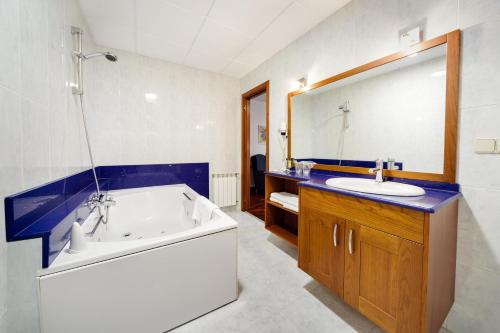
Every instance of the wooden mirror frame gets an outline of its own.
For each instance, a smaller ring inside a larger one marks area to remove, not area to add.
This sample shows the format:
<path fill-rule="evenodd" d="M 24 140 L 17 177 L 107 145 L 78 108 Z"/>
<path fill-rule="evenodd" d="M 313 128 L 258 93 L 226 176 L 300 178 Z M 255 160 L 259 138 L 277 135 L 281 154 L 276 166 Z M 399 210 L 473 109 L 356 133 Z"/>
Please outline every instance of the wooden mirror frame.
<path fill-rule="evenodd" d="M 292 136 L 291 115 L 291 105 L 292 97 L 303 93 L 352 76 L 383 65 L 393 62 L 411 55 L 443 44 L 447 44 L 446 62 L 446 72 L 445 123 L 445 129 L 443 174 L 434 173 L 418 172 L 395 170 L 384 170 L 384 174 L 389 177 L 436 181 L 454 183 L 456 176 L 456 163 L 458 108 L 459 80 L 460 50 L 460 30 L 455 30 L 448 33 L 424 42 L 414 45 L 410 50 L 398 52 L 360 66 L 312 84 L 288 94 L 288 158 L 291 159 L 291 140 Z M 318 169 L 363 174 L 369 174 L 368 168 L 322 164 L 318 164 L 313 168 Z"/>

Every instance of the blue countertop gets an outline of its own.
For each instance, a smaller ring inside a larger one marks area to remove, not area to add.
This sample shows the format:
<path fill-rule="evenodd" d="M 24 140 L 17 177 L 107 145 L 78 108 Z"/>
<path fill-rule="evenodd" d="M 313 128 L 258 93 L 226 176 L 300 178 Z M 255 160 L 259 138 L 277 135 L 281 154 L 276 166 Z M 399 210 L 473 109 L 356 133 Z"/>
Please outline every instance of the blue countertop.
<path fill-rule="evenodd" d="M 326 180 L 330 178 L 342 177 L 373 178 L 373 176 L 349 173 L 313 170 L 309 177 L 297 176 L 294 171 L 289 172 L 279 171 L 273 171 L 267 172 L 268 175 L 282 177 L 297 180 L 299 186 L 302 186 L 351 196 L 364 199 L 430 213 L 434 213 L 447 204 L 459 198 L 461 195 L 458 184 L 453 184 L 437 182 L 412 180 L 399 178 L 395 179 L 390 179 L 391 181 L 404 183 L 419 186 L 425 189 L 426 193 L 425 195 L 414 197 L 392 196 L 372 194 L 339 189 L 331 187 L 326 185 Z"/>

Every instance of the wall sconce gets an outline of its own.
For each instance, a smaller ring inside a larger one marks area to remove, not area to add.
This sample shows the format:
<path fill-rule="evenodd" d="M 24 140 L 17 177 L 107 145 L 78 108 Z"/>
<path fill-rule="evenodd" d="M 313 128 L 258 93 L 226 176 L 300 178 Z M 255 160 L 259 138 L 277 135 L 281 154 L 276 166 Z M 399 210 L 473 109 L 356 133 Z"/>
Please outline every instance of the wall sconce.
<path fill-rule="evenodd" d="M 421 30 L 419 26 L 416 27 L 400 34 L 400 45 L 403 50 L 408 50 L 414 45 L 420 43 L 422 38 L 422 34 Z"/>
<path fill-rule="evenodd" d="M 292 82 L 292 91 L 296 90 L 301 89 L 307 86 L 307 79 L 304 77 Z"/>

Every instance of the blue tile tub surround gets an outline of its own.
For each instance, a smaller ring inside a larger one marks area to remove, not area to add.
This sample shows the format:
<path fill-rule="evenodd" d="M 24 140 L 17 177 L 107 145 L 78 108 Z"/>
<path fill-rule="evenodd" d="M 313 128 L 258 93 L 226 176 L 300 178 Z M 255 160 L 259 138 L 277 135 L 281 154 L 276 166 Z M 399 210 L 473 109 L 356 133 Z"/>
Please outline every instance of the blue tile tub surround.
<path fill-rule="evenodd" d="M 198 193 L 208 198 L 209 196 L 209 167 L 208 163 L 183 163 L 179 164 L 163 164 L 141 165 L 100 166 L 95 169 L 99 179 L 108 180 L 106 190 L 112 190 L 143 187 L 164 185 L 177 184 L 186 184 Z"/>
<path fill-rule="evenodd" d="M 327 159 L 309 158 L 294 159 L 300 161 L 312 161 L 318 164 L 334 165 L 338 165 L 345 166 L 357 167 L 368 168 L 376 168 L 376 161 L 352 160 Z M 397 166 L 399 170 L 403 170 L 403 162 L 395 162 L 395 166 Z M 388 167 L 387 162 L 384 162 L 384 168 L 387 169 Z"/>
<path fill-rule="evenodd" d="M 83 222 L 90 215 L 90 210 L 85 204 L 91 195 L 96 192 L 91 170 L 87 170 L 76 174 L 5 198 L 6 241 L 13 241 L 37 238 L 42 238 L 42 267 L 46 268 L 53 262 L 69 240 L 73 221 Z M 104 166 L 96 168 L 100 184 L 101 190 L 114 190 L 131 188 L 177 184 L 186 184 L 202 195 L 209 197 L 209 163 L 183 163 L 179 164 Z"/>
<path fill-rule="evenodd" d="M 392 178 L 388 180 L 419 186 L 425 189 L 426 193 L 424 196 L 412 197 L 390 196 L 364 193 L 338 189 L 326 185 L 326 180 L 330 178 L 339 177 L 374 178 L 374 176 L 349 173 L 320 170 L 313 170 L 308 178 L 302 176 L 298 176 L 293 172 L 273 171 L 266 173 L 270 175 L 284 177 L 297 180 L 299 181 L 298 185 L 313 188 L 330 192 L 343 194 L 369 200 L 430 213 L 434 213 L 451 201 L 458 199 L 461 195 L 459 191 L 459 184 L 454 184 L 437 182 L 413 180 L 398 178 Z"/>

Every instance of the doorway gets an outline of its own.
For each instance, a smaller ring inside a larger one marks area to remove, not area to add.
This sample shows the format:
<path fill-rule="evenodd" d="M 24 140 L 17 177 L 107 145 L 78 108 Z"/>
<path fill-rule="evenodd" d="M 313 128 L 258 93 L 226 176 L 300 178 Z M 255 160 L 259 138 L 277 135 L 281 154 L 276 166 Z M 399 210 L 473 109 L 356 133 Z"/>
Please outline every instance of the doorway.
<path fill-rule="evenodd" d="M 269 136 L 269 80 L 250 90 L 242 95 L 242 191 L 241 195 L 242 201 L 241 211 L 246 211 L 263 220 L 265 216 L 265 173 L 269 168 L 269 160 L 268 156 L 269 146 L 268 140 Z"/>

